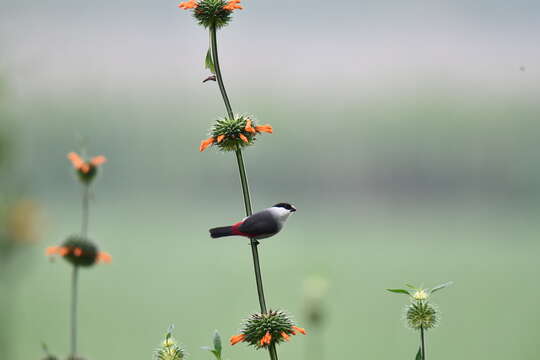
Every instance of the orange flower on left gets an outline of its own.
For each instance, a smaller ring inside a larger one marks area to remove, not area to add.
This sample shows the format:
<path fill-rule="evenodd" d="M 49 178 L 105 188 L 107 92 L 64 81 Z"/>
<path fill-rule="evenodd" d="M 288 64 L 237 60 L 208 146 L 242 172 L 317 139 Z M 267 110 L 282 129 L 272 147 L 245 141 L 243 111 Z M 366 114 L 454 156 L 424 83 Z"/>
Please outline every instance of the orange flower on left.
<path fill-rule="evenodd" d="M 67 157 L 71 162 L 74 168 L 75 168 L 80 179 L 84 183 L 90 183 L 94 178 L 96 176 L 98 167 L 108 161 L 103 155 L 95 156 L 90 161 L 85 161 L 81 156 L 74 152 L 70 152 Z"/>
<path fill-rule="evenodd" d="M 189 9 L 193 9 L 197 7 L 197 3 L 196 0 L 188 0 L 190 1 L 185 1 L 180 3 L 178 6 L 179 8 L 187 10 Z"/>

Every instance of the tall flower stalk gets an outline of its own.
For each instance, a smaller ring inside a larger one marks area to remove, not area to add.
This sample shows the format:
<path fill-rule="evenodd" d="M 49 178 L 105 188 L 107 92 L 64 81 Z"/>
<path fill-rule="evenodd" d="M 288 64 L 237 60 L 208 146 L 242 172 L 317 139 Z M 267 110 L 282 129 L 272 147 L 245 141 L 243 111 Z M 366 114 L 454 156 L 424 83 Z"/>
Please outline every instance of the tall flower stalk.
<path fill-rule="evenodd" d="M 227 94 L 223 79 L 219 62 L 217 38 L 217 30 L 215 25 L 212 25 L 209 30 L 210 34 L 211 48 L 211 55 L 214 66 L 216 78 L 229 118 L 233 119 L 234 115 L 230 101 Z M 258 249 L 259 242 L 255 239 L 251 237 L 250 242 L 256 283 L 261 313 L 266 314 L 267 310 L 259 258 Z M 251 199 L 247 175 L 243 158 L 242 149 L 237 145 L 235 152 L 240 178 L 246 216 L 252 215 L 252 208 Z M 269 347 L 270 358 L 273 360 L 278 360 L 275 344 L 271 344 Z"/>
<path fill-rule="evenodd" d="M 67 155 L 75 169 L 78 177 L 82 186 L 82 196 L 81 227 L 80 234 L 71 236 L 60 246 L 55 246 L 47 248 L 46 255 L 60 255 L 72 265 L 71 292 L 70 321 L 70 341 L 69 360 L 79 359 L 78 354 L 77 342 L 78 336 L 78 303 L 79 271 L 81 267 L 87 267 L 95 264 L 99 262 L 111 262 L 111 255 L 99 251 L 96 245 L 88 239 L 90 186 L 96 175 L 98 170 L 98 166 L 106 162 L 105 156 L 97 156 L 88 161 L 83 160 L 78 154 L 72 152 Z"/>
<path fill-rule="evenodd" d="M 188 0 L 180 3 L 179 7 L 186 10 L 193 10 L 193 15 L 200 25 L 208 29 L 210 43 L 205 63 L 207 68 L 214 74 L 204 81 L 216 80 L 227 112 L 227 117 L 218 120 L 211 130 L 209 138 L 201 142 L 200 151 L 204 151 L 208 146 L 215 145 L 224 151 L 234 151 L 239 173 L 246 216 L 252 215 L 252 208 L 250 192 L 242 150 L 243 147 L 253 144 L 257 135 L 263 132 L 272 133 L 273 129 L 268 125 L 257 126 L 252 118 L 246 115 L 235 115 L 225 86 L 219 60 L 217 31 L 229 23 L 234 11 L 242 8 L 239 0 L 226 1 L 222 0 Z M 258 297 L 261 313 L 256 315 L 253 319 L 259 319 L 260 323 L 266 326 L 271 323 L 273 319 L 280 319 L 280 327 L 266 329 L 262 334 L 254 334 L 248 326 L 243 333 L 231 338 L 231 344 L 245 341 L 259 348 L 268 348 L 270 360 L 278 360 L 275 344 L 289 339 L 290 335 L 294 333 L 293 325 L 285 315 L 282 320 L 278 312 L 272 312 L 267 309 L 263 285 L 258 249 L 259 242 L 255 238 L 251 238 L 250 243 Z"/>

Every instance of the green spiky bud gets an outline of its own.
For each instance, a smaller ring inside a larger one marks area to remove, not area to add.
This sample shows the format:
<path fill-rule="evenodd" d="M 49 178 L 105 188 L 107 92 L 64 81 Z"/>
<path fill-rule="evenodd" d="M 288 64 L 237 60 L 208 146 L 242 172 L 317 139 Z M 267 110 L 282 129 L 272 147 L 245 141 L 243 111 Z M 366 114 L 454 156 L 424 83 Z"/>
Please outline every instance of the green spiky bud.
<path fill-rule="evenodd" d="M 101 155 L 88 160 L 83 159 L 81 156 L 74 152 L 70 152 L 67 156 L 72 163 L 76 171 L 80 181 L 85 185 L 89 185 L 93 181 L 97 174 L 99 165 L 103 164 L 107 161 L 105 157 Z"/>
<path fill-rule="evenodd" d="M 224 0 L 188 0 L 180 3 L 179 7 L 186 10 L 193 9 L 193 14 L 198 23 L 206 28 L 214 27 L 215 28 L 220 28 L 226 26 L 230 21 L 232 17 L 232 12 L 237 9 L 242 9 L 242 7 L 239 0 L 226 1 Z"/>
<path fill-rule="evenodd" d="M 97 258 L 99 252 L 97 246 L 90 240 L 80 236 L 76 235 L 70 237 L 64 242 L 62 246 L 69 250 L 63 258 L 74 265 L 81 266 L 91 266 L 96 262 Z"/>
<path fill-rule="evenodd" d="M 254 314 L 248 319 L 244 321 L 241 334 L 231 337 L 230 341 L 231 345 L 241 342 L 246 342 L 258 349 L 265 348 L 289 340 L 290 336 L 295 335 L 299 332 L 303 334 L 307 334 L 305 330 L 296 326 L 290 317 L 284 312 L 279 310 L 275 311 L 270 310 L 268 313 L 260 313 Z"/>
<path fill-rule="evenodd" d="M 232 11 L 224 9 L 228 2 L 221 0 L 206 0 L 198 3 L 197 7 L 194 11 L 194 16 L 198 23 L 206 28 L 210 28 L 213 24 L 217 29 L 226 26 L 231 20 Z"/>
<path fill-rule="evenodd" d="M 428 302 L 422 301 L 413 301 L 407 308 L 406 314 L 406 318 L 407 324 L 411 329 L 416 330 L 424 329 L 425 330 L 430 329 L 436 326 L 439 320 L 437 309 L 432 305 Z"/>
<path fill-rule="evenodd" d="M 182 360 L 186 355 L 185 351 L 177 342 L 172 336 L 172 331 L 173 327 L 171 326 L 166 334 L 165 338 L 162 343 L 160 348 L 156 349 L 155 354 L 155 360 Z"/>
<path fill-rule="evenodd" d="M 66 239 L 66 241 L 60 246 L 49 247 L 46 252 L 47 255 L 60 255 L 68 262 L 75 266 L 89 267 L 99 262 L 111 262 L 112 259 L 110 255 L 104 252 L 100 252 L 97 246 L 89 239 L 78 235 L 72 235 Z"/>
<path fill-rule="evenodd" d="M 217 120 L 210 130 L 210 137 L 207 139 L 202 141 L 200 147 L 200 151 L 204 151 L 209 145 L 216 145 L 223 151 L 235 151 L 243 147 L 251 145 L 255 142 L 256 136 L 262 132 L 271 133 L 273 132 L 273 128 L 269 125 L 265 125 L 257 126 L 251 117 L 244 115 L 237 115 L 233 118 L 226 117 Z"/>

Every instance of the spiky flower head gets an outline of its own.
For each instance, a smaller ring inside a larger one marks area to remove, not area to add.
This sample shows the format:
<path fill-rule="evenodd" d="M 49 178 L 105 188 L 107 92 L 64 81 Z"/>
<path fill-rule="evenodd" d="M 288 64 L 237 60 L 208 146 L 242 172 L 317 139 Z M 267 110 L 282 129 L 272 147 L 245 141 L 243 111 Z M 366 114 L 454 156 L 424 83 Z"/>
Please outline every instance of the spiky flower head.
<path fill-rule="evenodd" d="M 172 336 L 173 327 L 171 326 L 166 334 L 165 338 L 162 343 L 160 347 L 155 351 L 155 360 L 180 360 L 184 359 L 186 355 L 185 351 L 177 342 Z"/>
<path fill-rule="evenodd" d="M 240 0 L 233 0 L 229 1 L 221 0 L 190 0 L 181 2 L 178 6 L 183 9 L 188 10 L 193 9 L 193 14 L 198 23 L 206 28 L 212 27 L 219 28 L 226 26 L 230 21 L 232 17 L 232 13 L 234 10 L 241 9 Z"/>
<path fill-rule="evenodd" d="M 245 342 L 253 346 L 258 349 L 265 348 L 275 344 L 278 344 L 284 341 L 289 341 L 290 337 L 298 333 L 307 334 L 304 329 L 296 326 L 289 316 L 284 312 L 279 310 L 275 311 L 271 310 L 267 313 L 259 313 L 251 315 L 249 319 L 245 320 L 240 334 L 231 337 L 230 344 L 234 345 L 240 342 Z"/>
<path fill-rule="evenodd" d="M 407 324 L 410 328 L 414 330 L 418 330 L 422 329 L 427 330 L 432 328 L 436 326 L 439 320 L 439 316 L 436 308 L 428 302 L 422 301 L 416 301 L 407 306 L 406 316 Z"/>
<path fill-rule="evenodd" d="M 108 253 L 100 252 L 97 246 L 90 240 L 84 237 L 77 235 L 72 235 L 60 246 L 55 246 L 47 248 L 46 255 L 50 256 L 55 255 L 59 255 L 74 266 L 79 266 L 88 267 L 100 262 L 109 263 L 112 261 L 112 257 Z"/>
<path fill-rule="evenodd" d="M 85 160 L 75 152 L 70 152 L 67 156 L 71 162 L 76 171 L 80 181 L 84 184 L 88 185 L 92 182 L 97 174 L 99 166 L 106 162 L 107 160 L 103 155 L 96 156 L 89 160 Z"/>
<path fill-rule="evenodd" d="M 256 139 L 256 136 L 262 132 L 273 133 L 273 128 L 269 125 L 263 125 L 257 126 L 251 117 L 244 115 L 235 115 L 234 118 L 225 117 L 217 120 L 210 130 L 210 137 L 207 139 L 202 141 L 199 149 L 201 152 L 211 145 L 217 145 L 222 151 L 236 151 L 236 150 L 246 146 L 252 145 Z"/>

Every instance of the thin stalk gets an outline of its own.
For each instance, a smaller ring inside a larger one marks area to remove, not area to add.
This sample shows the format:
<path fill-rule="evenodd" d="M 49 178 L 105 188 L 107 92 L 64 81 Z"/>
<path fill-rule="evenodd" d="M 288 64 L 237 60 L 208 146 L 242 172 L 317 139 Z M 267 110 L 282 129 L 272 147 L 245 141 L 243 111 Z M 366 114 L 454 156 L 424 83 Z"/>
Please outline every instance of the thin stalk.
<path fill-rule="evenodd" d="M 89 200 L 90 194 L 89 185 L 85 184 L 83 189 L 82 202 L 82 211 L 81 232 L 81 236 L 86 238 L 87 234 L 89 221 Z"/>
<path fill-rule="evenodd" d="M 426 359 L 425 354 L 425 344 L 424 333 L 424 329 L 421 325 L 420 329 L 421 345 L 421 352 L 422 360 L 424 360 Z"/>
<path fill-rule="evenodd" d="M 71 359 L 76 359 L 77 349 L 77 333 L 78 325 L 77 327 L 78 311 L 78 293 L 79 271 L 79 266 L 74 265 L 72 275 L 71 309 L 70 310 L 71 314 L 70 341 L 70 349 Z M 81 221 L 81 237 L 86 237 L 87 236 L 89 220 L 89 198 L 90 192 L 88 184 L 83 185 Z"/>
<path fill-rule="evenodd" d="M 217 45 L 217 32 L 215 26 L 211 26 L 210 31 L 211 55 L 215 70 L 216 78 L 228 114 L 231 119 L 233 119 L 234 115 L 230 101 L 227 94 L 223 80 L 219 63 L 219 59 Z M 258 246 L 259 242 L 255 239 L 251 237 L 250 242 L 252 253 L 254 268 L 257 289 L 261 313 L 267 313 L 267 310 L 263 286 L 258 250 Z M 237 148 L 235 152 L 237 160 L 242 188 L 246 216 L 252 215 L 252 209 L 251 200 L 248 182 L 244 163 L 241 149 Z M 278 360 L 277 352 L 274 343 L 269 348 L 270 360 Z"/>
<path fill-rule="evenodd" d="M 76 359 L 77 349 L 77 316 L 78 294 L 78 275 L 79 267 L 74 264 L 72 275 L 72 284 L 71 315 L 71 330 L 70 349 L 71 359 Z"/>

